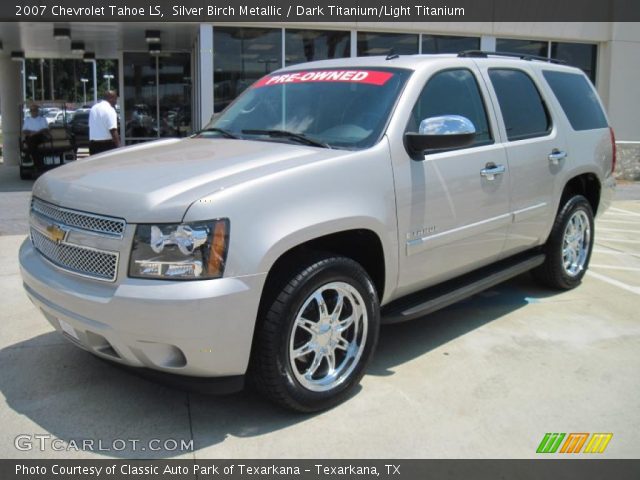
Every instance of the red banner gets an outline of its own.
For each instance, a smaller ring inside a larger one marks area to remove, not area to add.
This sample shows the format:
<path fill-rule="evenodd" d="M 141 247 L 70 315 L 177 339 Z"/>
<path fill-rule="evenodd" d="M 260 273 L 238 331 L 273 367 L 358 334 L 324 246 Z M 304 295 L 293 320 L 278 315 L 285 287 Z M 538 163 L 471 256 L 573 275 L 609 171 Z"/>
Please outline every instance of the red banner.
<path fill-rule="evenodd" d="M 382 86 L 393 76 L 393 73 L 381 71 L 361 70 L 315 70 L 311 71 L 304 71 L 265 76 L 256 82 L 252 87 L 255 88 L 292 83 L 336 82 L 358 83 Z"/>

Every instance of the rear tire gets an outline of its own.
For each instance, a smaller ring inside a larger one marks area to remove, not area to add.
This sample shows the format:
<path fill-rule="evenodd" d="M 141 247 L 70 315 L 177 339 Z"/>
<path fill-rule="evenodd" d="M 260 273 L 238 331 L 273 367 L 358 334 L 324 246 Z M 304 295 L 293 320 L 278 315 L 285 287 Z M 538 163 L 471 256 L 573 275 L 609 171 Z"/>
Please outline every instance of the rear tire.
<path fill-rule="evenodd" d="M 583 195 L 576 195 L 567 199 L 557 215 L 550 235 L 544 247 L 546 258 L 544 263 L 532 271 L 534 278 L 541 284 L 555 289 L 566 290 L 571 289 L 579 285 L 587 270 L 594 242 L 594 226 L 593 213 L 590 203 Z"/>
<path fill-rule="evenodd" d="M 324 255 L 289 275 L 265 306 L 263 316 L 258 322 L 250 373 L 257 388 L 272 401 L 288 409 L 300 412 L 314 412 L 329 408 L 343 401 L 360 381 L 377 343 L 380 320 L 378 297 L 373 283 L 363 268 L 357 263 L 345 257 Z"/>

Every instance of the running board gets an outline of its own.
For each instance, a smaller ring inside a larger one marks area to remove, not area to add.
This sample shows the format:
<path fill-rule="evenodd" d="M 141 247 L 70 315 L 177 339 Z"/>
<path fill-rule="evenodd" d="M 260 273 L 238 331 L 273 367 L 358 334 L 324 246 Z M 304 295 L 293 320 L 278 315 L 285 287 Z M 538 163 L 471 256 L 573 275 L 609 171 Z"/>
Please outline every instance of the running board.
<path fill-rule="evenodd" d="M 394 301 L 382 308 L 382 314 L 381 323 L 386 324 L 398 323 L 418 318 L 434 312 L 487 289 L 528 271 L 542 264 L 545 259 L 545 254 L 536 252 L 517 256 L 477 270 L 465 275 L 415 293 Z"/>

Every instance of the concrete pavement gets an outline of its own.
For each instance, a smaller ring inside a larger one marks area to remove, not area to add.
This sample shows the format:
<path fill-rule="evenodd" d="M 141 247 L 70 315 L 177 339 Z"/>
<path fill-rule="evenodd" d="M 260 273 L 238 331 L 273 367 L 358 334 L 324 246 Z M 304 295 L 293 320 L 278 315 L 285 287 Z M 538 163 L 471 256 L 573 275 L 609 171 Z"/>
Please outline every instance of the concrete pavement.
<path fill-rule="evenodd" d="M 143 457 L 149 458 L 532 458 L 545 432 L 610 432 L 614 434 L 603 458 L 637 458 L 640 433 L 640 324 L 638 317 L 640 286 L 640 201 L 619 201 L 597 224 L 596 246 L 590 271 L 582 285 L 571 292 L 558 293 L 539 288 L 527 274 L 421 320 L 383 328 L 378 352 L 358 392 L 341 406 L 317 415 L 296 415 L 278 409 L 251 392 L 221 398 L 188 394 L 130 375 L 76 348 L 55 332 L 22 292 L 16 253 L 26 231 L 0 236 L 0 448 L 1 458 Z M 19 435 L 49 435 L 46 451 L 16 449 L 15 438 Z M 52 450 L 49 441 L 56 438 L 63 449 L 89 438 L 110 450 L 86 452 Z M 0 193 L 0 230 L 12 221 L 12 212 L 5 210 L 7 191 Z M 174 449 L 170 440 L 193 444 L 193 451 Z M 122 451 L 118 440 L 138 440 L 136 451 L 129 442 Z"/>

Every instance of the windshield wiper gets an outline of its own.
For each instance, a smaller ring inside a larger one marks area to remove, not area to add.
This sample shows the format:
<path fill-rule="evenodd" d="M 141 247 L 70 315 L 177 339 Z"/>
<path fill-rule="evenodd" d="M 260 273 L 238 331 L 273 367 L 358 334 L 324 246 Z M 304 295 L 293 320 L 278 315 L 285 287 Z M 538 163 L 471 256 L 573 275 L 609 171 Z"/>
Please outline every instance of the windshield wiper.
<path fill-rule="evenodd" d="M 266 135 L 273 138 L 284 138 L 296 140 L 307 145 L 325 148 L 332 148 L 329 144 L 311 138 L 303 134 L 284 130 L 250 129 L 242 130 L 242 134 L 255 135 Z"/>
<path fill-rule="evenodd" d="M 237 135 L 227 130 L 220 128 L 214 127 L 210 127 L 202 130 L 198 133 L 207 132 L 214 132 L 222 134 L 223 137 L 233 139 L 237 139 L 241 138 Z"/>

